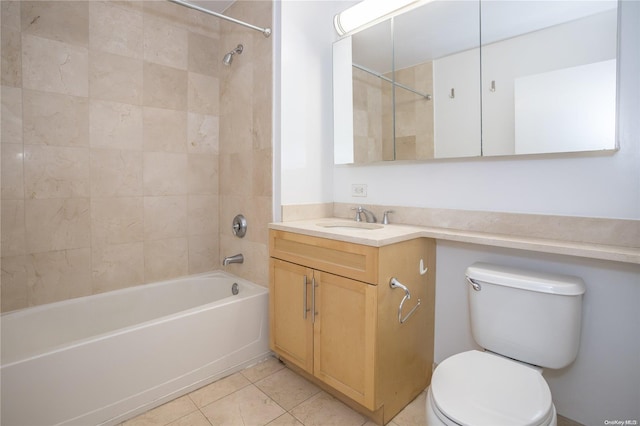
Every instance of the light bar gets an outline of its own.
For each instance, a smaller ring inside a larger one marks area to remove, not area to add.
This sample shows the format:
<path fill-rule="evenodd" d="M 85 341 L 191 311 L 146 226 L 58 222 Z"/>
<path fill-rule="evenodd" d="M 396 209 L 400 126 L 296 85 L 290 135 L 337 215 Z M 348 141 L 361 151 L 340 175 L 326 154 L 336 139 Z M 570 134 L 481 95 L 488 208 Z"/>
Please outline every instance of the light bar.
<path fill-rule="evenodd" d="M 392 13 L 419 0 L 364 0 L 359 3 L 334 16 L 334 25 L 336 30 L 339 35 L 343 35 Z"/>

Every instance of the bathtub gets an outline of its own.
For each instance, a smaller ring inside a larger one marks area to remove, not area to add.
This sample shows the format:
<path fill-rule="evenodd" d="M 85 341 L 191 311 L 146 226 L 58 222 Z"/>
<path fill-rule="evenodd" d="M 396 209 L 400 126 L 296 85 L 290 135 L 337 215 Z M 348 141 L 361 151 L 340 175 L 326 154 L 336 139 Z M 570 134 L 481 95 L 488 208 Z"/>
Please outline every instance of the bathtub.
<path fill-rule="evenodd" d="M 0 317 L 2 337 L 1 358 L 1 424 L 10 426 L 115 424 L 259 361 L 269 356 L 268 339 L 268 289 L 220 271 L 207 273 L 34 307 L 4 314 Z M 232 285 L 237 282 L 238 295 L 232 295 Z"/>

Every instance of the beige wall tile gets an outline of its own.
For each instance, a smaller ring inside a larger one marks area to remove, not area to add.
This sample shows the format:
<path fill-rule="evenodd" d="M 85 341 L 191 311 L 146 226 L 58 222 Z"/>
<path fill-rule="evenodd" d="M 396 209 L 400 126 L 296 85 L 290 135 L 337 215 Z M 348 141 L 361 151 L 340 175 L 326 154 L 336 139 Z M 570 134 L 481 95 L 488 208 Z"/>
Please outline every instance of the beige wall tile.
<path fill-rule="evenodd" d="M 220 25 L 222 20 L 213 16 L 189 9 L 187 12 L 188 29 L 189 31 L 209 37 L 219 42 L 220 34 Z"/>
<path fill-rule="evenodd" d="M 91 250 L 87 248 L 46 252 L 29 255 L 30 260 L 27 269 L 28 296 L 29 306 L 37 305 L 84 296 L 91 295 Z"/>
<path fill-rule="evenodd" d="M 88 47 L 89 38 L 89 2 L 81 1 L 59 1 L 55 2 L 39 1 L 21 1 L 21 10 L 22 32 L 62 42 Z"/>
<path fill-rule="evenodd" d="M 79 248 L 90 247 L 90 235 L 91 231 L 90 218 L 90 209 L 89 198 L 74 198 L 72 199 L 59 199 L 25 200 L 25 220 L 27 252 L 34 253 Z"/>
<path fill-rule="evenodd" d="M 224 141 L 228 143 L 220 143 L 220 153 L 234 153 L 245 152 L 253 148 L 253 136 L 252 132 L 253 118 L 253 111 L 251 107 L 239 108 L 235 111 L 227 109 L 223 103 L 222 107 L 221 122 L 224 124 L 220 126 L 220 141 Z"/>
<path fill-rule="evenodd" d="M 88 197 L 90 193 L 90 182 L 89 149 L 51 146 L 25 145 L 24 152 L 24 181 L 26 198 Z"/>
<path fill-rule="evenodd" d="M 1 206 L 1 251 L 3 256 L 13 256 L 26 254 L 26 241 L 24 217 L 24 200 L 3 200 Z"/>
<path fill-rule="evenodd" d="M 143 15 L 140 9 L 131 6 L 133 2 L 120 3 L 97 1 L 89 1 L 90 27 L 90 47 L 93 52 L 100 50 L 127 57 L 139 59 L 143 59 Z"/>
<path fill-rule="evenodd" d="M 145 152 L 143 159 L 143 175 L 144 195 L 184 195 L 188 193 L 188 176 L 189 172 L 188 165 L 188 154 L 156 152 Z"/>
<path fill-rule="evenodd" d="M 210 154 L 188 154 L 188 194 L 218 194 L 219 170 L 218 160 L 218 155 Z"/>
<path fill-rule="evenodd" d="M 23 90 L 23 127 L 25 144 L 67 146 L 89 146 L 89 102 L 87 98 L 29 90 Z"/>
<path fill-rule="evenodd" d="M 90 146 L 93 148 L 105 148 L 138 151 L 142 149 L 143 126 L 142 119 L 142 107 L 133 105 L 113 102 L 94 100 L 90 100 Z"/>
<path fill-rule="evenodd" d="M 273 154 L 271 149 L 252 150 L 252 164 L 251 168 L 252 174 L 252 195 L 259 197 L 267 196 L 271 196 L 272 192 L 272 156 Z"/>
<path fill-rule="evenodd" d="M 192 235 L 188 237 L 188 273 L 193 274 L 211 271 L 220 268 L 220 260 L 217 233 L 207 235 L 207 234 Z"/>
<path fill-rule="evenodd" d="M 91 99 L 99 99 L 138 105 L 142 105 L 143 79 L 143 64 L 142 60 L 127 57 L 99 51 L 93 51 L 90 56 L 89 85 Z"/>
<path fill-rule="evenodd" d="M 77 96 L 88 96 L 88 52 L 87 48 L 30 35 L 23 33 L 22 42 L 22 76 L 24 88 L 32 89 Z"/>
<path fill-rule="evenodd" d="M 144 245 L 145 269 L 145 282 L 154 282 L 181 276 L 188 274 L 188 243 L 186 238 L 174 238 L 154 241 L 145 241 Z"/>
<path fill-rule="evenodd" d="M 121 197 L 117 198 L 91 198 L 91 235 L 92 247 L 98 247 L 106 245 L 121 244 L 137 242 L 142 242 L 144 237 L 144 208 L 143 197 Z"/>
<path fill-rule="evenodd" d="M 144 62 L 143 69 L 143 102 L 145 106 L 164 108 L 179 110 L 186 110 L 187 104 L 187 71 L 173 68 L 148 62 Z"/>
<path fill-rule="evenodd" d="M 0 309 L 4 312 L 28 307 L 27 267 L 28 256 L 22 254 L 21 256 L 5 257 L 1 258 L 1 280 Z"/>
<path fill-rule="evenodd" d="M 21 27 L 20 14 L 20 0 L 12 1 L 6 0 L 1 2 L 0 3 L 1 24 L 2 28 L 5 28 L 20 31 Z"/>
<path fill-rule="evenodd" d="M 184 49 L 188 42 L 188 31 L 175 25 L 168 24 L 166 20 L 160 19 L 147 15 L 144 20 L 144 60 L 150 62 L 178 69 L 186 70 L 188 62 L 188 49 Z"/>
<path fill-rule="evenodd" d="M 219 88 L 219 82 L 218 78 L 192 72 L 188 72 L 188 111 L 212 115 L 219 115 L 220 107 L 218 98 Z"/>
<path fill-rule="evenodd" d="M 136 243 L 112 245 L 94 247 L 92 250 L 92 294 L 120 289 L 144 283 L 144 261 L 143 242 Z"/>
<path fill-rule="evenodd" d="M 19 88 L 15 88 L 2 85 L 0 95 L 1 100 L 0 131 L 0 137 L 3 144 L 9 143 L 14 144 L 19 144 L 23 143 L 23 132 L 22 128 L 23 124 L 22 107 L 22 90 Z"/>
<path fill-rule="evenodd" d="M 144 197 L 144 236 L 145 242 L 170 238 L 183 237 L 187 235 L 187 196 L 160 196 L 158 197 Z"/>
<path fill-rule="evenodd" d="M 188 113 L 187 122 L 188 120 L 188 142 L 187 147 L 189 153 L 204 153 L 217 154 L 219 150 L 219 116 L 207 115 L 196 113 Z"/>
<path fill-rule="evenodd" d="M 101 149 L 93 149 L 91 152 L 91 197 L 143 196 L 143 168 L 142 152 Z"/>
<path fill-rule="evenodd" d="M 0 66 L 0 81 L 3 86 L 22 87 L 22 41 L 19 29 L 13 29 L 5 26 L 5 20 L 3 15 L 2 20 L 3 24 L 0 28 L 0 49 L 2 52 Z M 9 2 L 2 1 L 1 4 L 4 5 Z"/>
<path fill-rule="evenodd" d="M 193 236 L 203 234 L 213 234 L 217 232 L 218 228 L 218 197 L 215 195 L 189 195 L 187 200 L 188 222 L 188 235 Z"/>
<path fill-rule="evenodd" d="M 22 144 L 3 144 L 1 150 L 2 150 L 1 169 L 1 195 L 3 200 L 10 199 L 24 199 L 24 193 L 23 160 L 24 153 Z"/>
<path fill-rule="evenodd" d="M 224 153 L 220 155 L 220 175 L 224 178 L 224 182 L 219 189 L 221 195 L 231 195 L 238 194 L 239 188 L 242 188 L 242 193 L 246 195 L 252 194 L 252 189 L 248 184 L 253 182 L 253 177 L 251 168 L 252 164 L 252 154 L 250 150 L 242 153 L 234 153 L 228 154 Z"/>
<path fill-rule="evenodd" d="M 188 35 L 188 70 L 191 72 L 217 77 L 219 72 L 219 68 L 224 54 L 221 55 L 218 40 L 199 34 L 190 32 Z"/>
<path fill-rule="evenodd" d="M 187 152 L 187 113 L 184 111 L 147 107 L 143 107 L 144 142 L 143 147 L 145 151 L 179 152 Z"/>
<path fill-rule="evenodd" d="M 224 250 L 244 253 L 251 262 L 233 270 L 250 277 L 267 276 L 267 244 L 262 242 L 270 216 L 271 190 L 271 77 L 270 68 L 272 40 L 231 24 L 221 38 L 219 19 L 167 2 L 94 1 L 90 2 L 2 2 L 2 144 L 2 189 L 3 205 L 3 255 L 2 310 L 12 309 L 208 270 L 220 267 L 220 232 L 229 236 Z M 253 16 L 271 20 L 271 2 L 240 2 L 228 12 L 249 21 Z M 246 177 L 247 197 L 225 196 L 227 220 L 220 226 L 219 183 L 237 194 L 236 176 Z M 240 211 L 250 215 L 252 230 L 245 241 L 230 236 L 230 219 Z M 248 50 L 229 68 L 221 68 L 221 54 L 242 41 Z M 222 177 L 219 152 L 238 154 L 233 161 L 242 172 Z"/>

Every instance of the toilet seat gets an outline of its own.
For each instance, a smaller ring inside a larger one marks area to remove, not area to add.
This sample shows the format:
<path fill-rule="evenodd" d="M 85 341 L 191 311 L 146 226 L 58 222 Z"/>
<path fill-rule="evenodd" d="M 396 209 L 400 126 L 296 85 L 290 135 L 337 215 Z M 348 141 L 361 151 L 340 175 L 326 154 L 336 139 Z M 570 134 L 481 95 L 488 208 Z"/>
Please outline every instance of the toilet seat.
<path fill-rule="evenodd" d="M 517 362 L 488 353 L 474 350 L 452 356 L 441 363 L 434 372 L 431 383 L 431 393 L 432 401 L 439 412 L 459 425 L 526 426 L 536 426 L 549 424 L 554 412 L 550 390 L 540 371 Z"/>

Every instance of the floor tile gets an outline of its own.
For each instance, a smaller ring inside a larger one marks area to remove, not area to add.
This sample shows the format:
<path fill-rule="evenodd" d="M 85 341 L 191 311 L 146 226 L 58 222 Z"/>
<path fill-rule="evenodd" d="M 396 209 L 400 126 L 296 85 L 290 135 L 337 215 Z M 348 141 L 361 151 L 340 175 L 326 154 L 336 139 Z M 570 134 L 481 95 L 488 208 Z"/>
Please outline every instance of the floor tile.
<path fill-rule="evenodd" d="M 230 376 L 226 377 L 197 390 L 190 393 L 189 396 L 198 408 L 201 408 L 237 391 L 238 390 L 251 384 L 241 373 L 237 373 Z"/>
<path fill-rule="evenodd" d="M 283 409 L 266 395 L 253 385 L 249 385 L 217 401 L 202 408 L 201 410 L 210 422 L 214 425 L 219 426 L 223 426 L 227 425 L 232 426 L 240 425 L 263 426 L 285 413 Z"/>
<path fill-rule="evenodd" d="M 258 387 L 258 388 L 271 398 L 286 410 L 290 410 L 319 392 L 320 388 L 288 369 L 283 369 L 254 384 Z"/>
<path fill-rule="evenodd" d="M 166 426 L 211 426 L 211 424 L 203 414 L 198 410 L 171 423 Z"/>
<path fill-rule="evenodd" d="M 267 426 L 305 426 L 301 423 L 290 414 L 286 413 L 269 423 L 268 424 Z"/>
<path fill-rule="evenodd" d="M 246 369 L 241 372 L 247 379 L 253 383 L 263 379 L 268 376 L 272 374 L 285 368 L 284 364 L 274 357 L 271 357 L 253 366 Z"/>
<path fill-rule="evenodd" d="M 418 396 L 399 413 L 391 421 L 398 426 L 422 426 L 426 424 L 426 392 L 421 392 Z"/>
<path fill-rule="evenodd" d="M 322 391 L 296 407 L 289 412 L 306 426 L 360 426 L 364 424 L 367 419 L 327 393 Z"/>
<path fill-rule="evenodd" d="M 173 421 L 177 420 L 197 410 L 197 408 L 193 402 L 187 396 L 183 396 L 160 406 L 123 423 L 123 426 L 157 426 L 166 425 Z"/>

